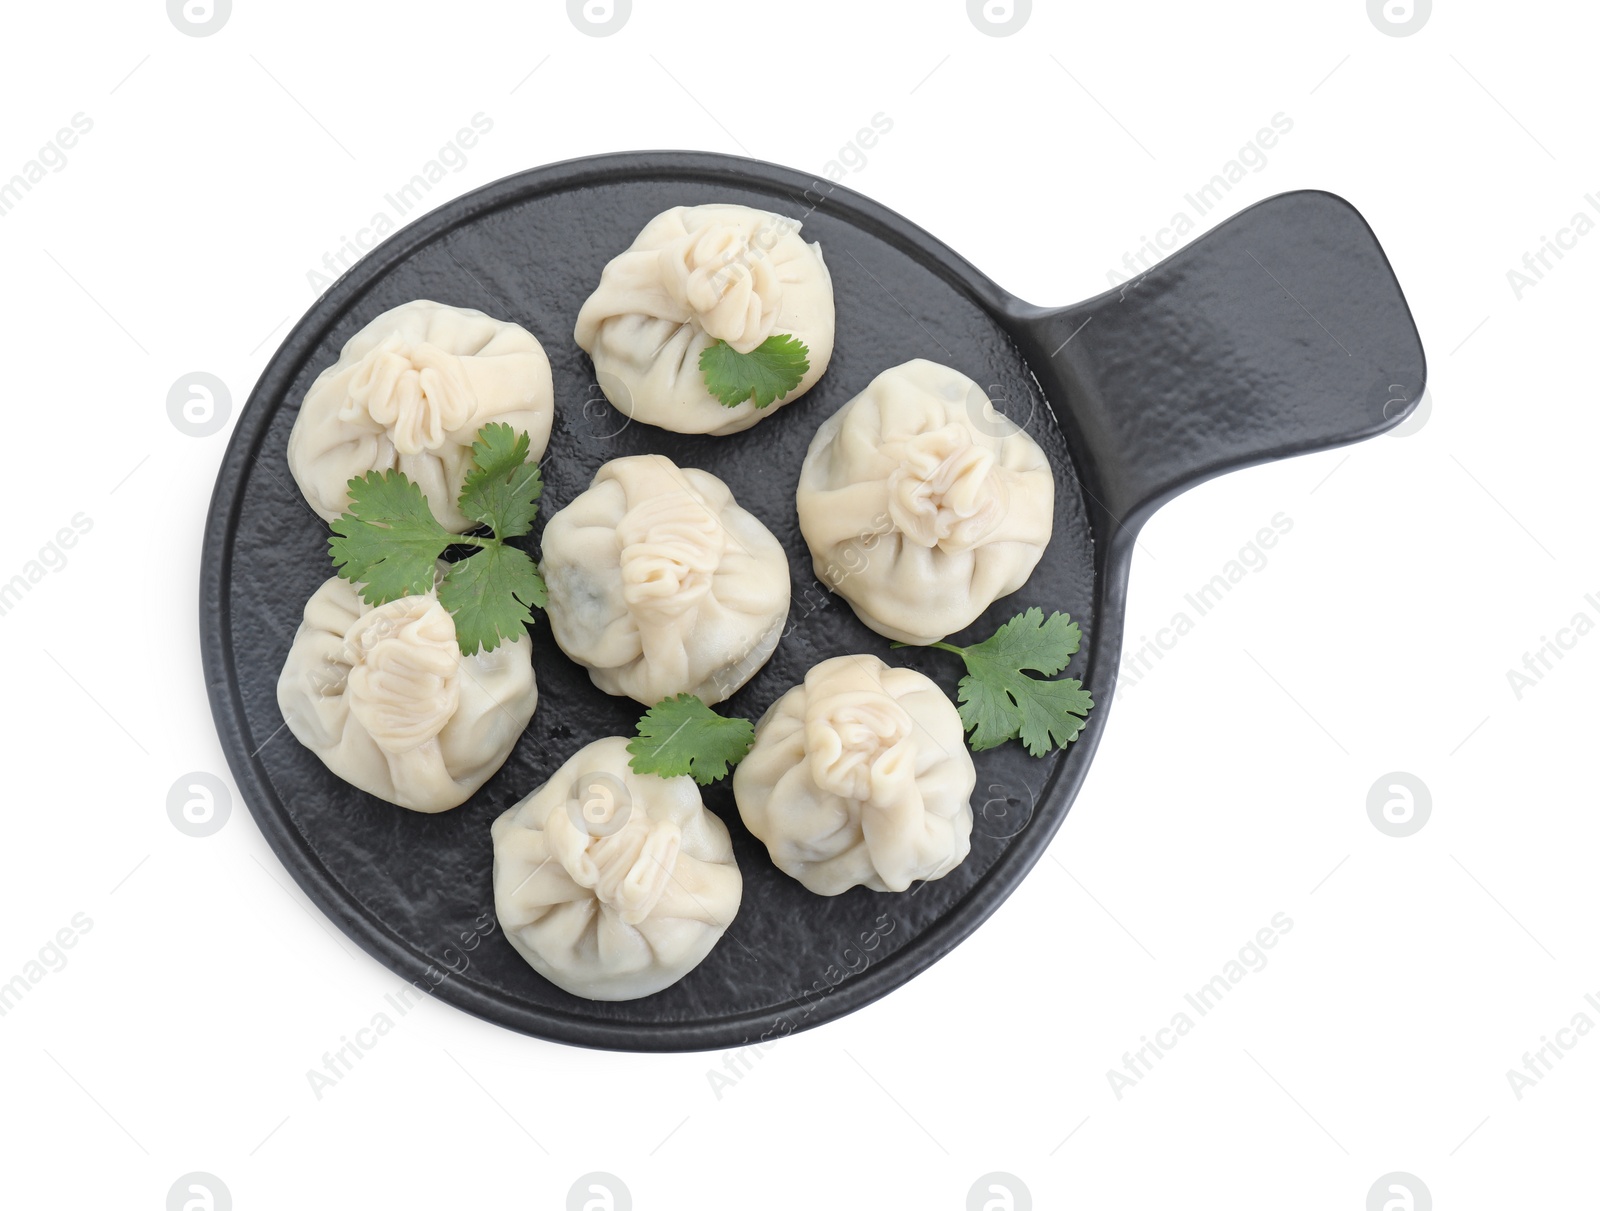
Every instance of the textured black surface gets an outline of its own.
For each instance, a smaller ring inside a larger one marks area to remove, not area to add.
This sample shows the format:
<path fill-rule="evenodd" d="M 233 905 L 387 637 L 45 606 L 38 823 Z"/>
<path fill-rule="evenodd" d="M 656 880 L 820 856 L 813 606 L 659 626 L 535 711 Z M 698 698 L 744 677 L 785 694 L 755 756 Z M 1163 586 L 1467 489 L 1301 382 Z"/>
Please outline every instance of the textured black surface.
<path fill-rule="evenodd" d="M 818 1024 L 873 1000 L 920 972 L 972 931 L 1029 870 L 1064 817 L 1105 722 L 1120 645 L 1120 614 L 1134 529 L 1160 500 L 1221 469 L 1376 434 L 1406 414 L 1380 387 L 1398 381 L 1417 399 L 1424 379 L 1421 346 L 1383 255 L 1358 214 L 1330 194 L 1288 194 L 1247 212 L 1123 290 L 1056 312 L 1019 303 L 931 237 L 866 199 L 783 168 L 704 153 L 640 153 L 570 162 L 519 174 L 451 203 L 391 238 L 327 291 L 272 358 L 238 423 L 213 497 L 201 591 L 202 648 L 218 728 L 245 800 L 283 863 L 329 916 L 380 961 L 460 1007 L 529 1034 L 586 1045 L 651 1050 L 723 1047 Z M 709 959 L 674 987 L 635 1002 L 595 1003 L 568 995 L 532 973 L 493 926 L 489 824 L 586 742 L 631 731 L 640 707 L 602 693 L 555 647 L 543 622 L 533 629 L 540 707 L 504 769 L 464 806 L 434 817 L 408 812 L 351 789 L 283 729 L 274 687 L 306 599 L 330 573 L 324 523 L 303 503 L 284 462 L 287 438 L 305 389 L 351 335 L 381 311 L 423 296 L 517 321 L 539 336 L 553 364 L 557 414 L 545 469 L 545 516 L 579 494 L 604 460 L 650 451 L 715 472 L 778 537 L 791 557 L 792 625 L 771 662 L 722 709 L 755 717 L 821 658 L 865 651 L 924 671 L 953 693 L 960 661 L 934 652 L 892 651 L 814 580 L 792 500 L 802 457 L 817 425 L 889 366 L 916 356 L 942 361 L 976 378 L 1042 445 L 1058 473 L 1054 540 L 1028 585 L 992 607 L 965 635 L 976 639 L 1028 604 L 1069 611 L 1084 624 L 1085 647 L 1072 665 L 1102 704 L 1069 753 L 1034 761 L 1016 744 L 979 755 L 973 855 L 948 878 L 901 893 L 816 897 L 775 869 L 741 824 L 727 782 L 706 792 L 707 804 L 729 825 L 745 885 L 742 912 Z M 803 218 L 806 238 L 821 241 L 836 287 L 838 345 L 828 373 L 806 397 L 732 438 L 690 437 L 628 422 L 599 395 L 589 361 L 570 339 L 575 316 L 606 264 L 652 216 L 675 204 L 739 202 Z"/>

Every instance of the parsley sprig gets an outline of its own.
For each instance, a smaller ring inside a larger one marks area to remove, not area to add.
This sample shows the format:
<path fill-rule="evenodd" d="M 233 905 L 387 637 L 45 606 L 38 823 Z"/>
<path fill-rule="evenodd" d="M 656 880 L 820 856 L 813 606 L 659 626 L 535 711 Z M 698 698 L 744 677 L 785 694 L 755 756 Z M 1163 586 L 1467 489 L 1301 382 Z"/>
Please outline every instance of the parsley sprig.
<path fill-rule="evenodd" d="M 1080 735 L 1094 702 L 1078 679 L 1050 679 L 1065 668 L 1081 644 L 1081 629 L 1066 613 L 1054 612 L 1048 618 L 1035 606 L 1005 622 L 987 641 L 965 647 L 939 642 L 927 646 L 960 655 L 968 671 L 958 684 L 959 716 L 970 734 L 969 743 L 974 752 L 988 749 L 1019 738 L 1033 757 L 1042 757 L 1053 748 L 1063 748 Z"/>
<path fill-rule="evenodd" d="M 362 600 L 374 606 L 434 589 L 437 557 L 450 545 L 479 547 L 476 553 L 450 564 L 438 588 L 438 600 L 453 616 L 462 653 L 493 650 L 504 640 L 516 640 L 534 620 L 529 607 L 544 607 L 547 597 L 544 583 L 530 555 L 505 540 L 530 533 L 543 486 L 537 464 L 529 463 L 530 437 L 501 422 L 481 427 L 472 449 L 472 468 L 465 478 L 457 503 L 462 513 L 494 531 L 489 538 L 451 533 L 436 520 L 420 487 L 398 470 L 369 473 L 349 481 L 350 509 L 332 524 L 329 552 L 339 575 L 360 585 Z"/>
<path fill-rule="evenodd" d="M 703 786 L 719 781 L 748 753 L 754 741 L 754 726 L 749 719 L 718 715 L 696 695 L 684 693 L 658 702 L 639 721 L 636 737 L 629 742 L 630 766 L 638 774 L 653 774 L 666 778 L 688 775 Z"/>
<path fill-rule="evenodd" d="M 759 410 L 786 396 L 797 387 L 809 369 L 809 351 L 806 345 L 789 334 L 772 334 L 750 353 L 740 353 L 720 338 L 702 351 L 698 362 L 708 390 L 725 407 L 736 407 L 748 400 Z"/>

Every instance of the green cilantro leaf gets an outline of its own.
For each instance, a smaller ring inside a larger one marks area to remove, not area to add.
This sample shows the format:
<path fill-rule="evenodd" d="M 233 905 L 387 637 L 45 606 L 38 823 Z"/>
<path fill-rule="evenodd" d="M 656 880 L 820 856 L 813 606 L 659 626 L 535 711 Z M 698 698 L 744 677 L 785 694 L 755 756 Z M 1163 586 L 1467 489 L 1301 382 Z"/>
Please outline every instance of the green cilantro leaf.
<path fill-rule="evenodd" d="M 456 538 L 433 517 L 421 488 L 398 470 L 370 473 L 349 481 L 350 509 L 332 524 L 334 535 L 329 541 L 329 553 L 340 576 L 362 585 L 361 596 L 369 605 L 379 605 L 408 595 L 426 593 L 434 586 L 435 562 L 442 549 Z"/>
<path fill-rule="evenodd" d="M 497 537 L 503 539 L 525 535 L 531 530 L 543 486 L 538 464 L 527 462 L 531 440 L 526 432 L 517 432 L 507 423 L 492 423 L 482 427 L 472 448 L 473 469 L 465 477 L 459 499 L 459 508 L 465 516 L 492 527 Z"/>
<path fill-rule="evenodd" d="M 809 351 L 806 345 L 790 335 L 774 333 L 749 353 L 739 353 L 724 341 L 718 340 L 702 351 L 698 362 L 708 390 L 725 407 L 736 407 L 748 400 L 753 401 L 757 409 L 765 408 L 795 389 L 809 369 Z"/>
<path fill-rule="evenodd" d="M 438 556 L 449 546 L 478 547 L 478 552 L 450 565 L 438 589 L 438 600 L 453 616 L 462 653 L 494 650 L 502 641 L 518 638 L 534 620 L 529 608 L 546 606 L 546 586 L 529 554 L 505 540 L 530 533 L 543 487 L 538 466 L 527 462 L 531 439 L 503 422 L 482 426 L 472 449 L 472 469 L 466 474 L 458 501 L 463 514 L 493 529 L 492 537 L 453 534 L 436 520 L 420 487 L 399 471 L 373 472 L 349 481 L 350 509 L 333 523 L 328 550 L 339 575 L 359 585 L 363 600 L 373 606 L 434 590 Z"/>
<path fill-rule="evenodd" d="M 438 600 L 454 617 L 459 644 L 464 654 L 494 650 L 502 640 L 519 638 L 525 625 L 535 622 L 528 607 L 546 605 L 546 587 L 530 556 L 519 548 L 496 543 L 478 553 L 451 564 L 439 588 Z"/>
<path fill-rule="evenodd" d="M 1027 679 L 1024 684 L 1029 688 L 1018 694 L 1024 717 L 1020 730 L 1020 739 L 1034 757 L 1042 756 L 1052 747 L 1063 748 L 1078 737 L 1087 722 L 1087 717 L 1094 704 L 1092 698 L 1076 679 L 1042 681 Z"/>
<path fill-rule="evenodd" d="M 973 751 L 982 751 L 1019 737 L 1031 755 L 1041 758 L 1052 748 L 1063 748 L 1081 733 L 1094 702 L 1077 679 L 1048 680 L 1065 668 L 1081 644 L 1081 629 L 1068 615 L 1057 612 L 1046 618 L 1036 606 L 1004 623 L 987 641 L 965 647 L 940 642 L 930 646 L 960 655 L 968 671 L 958 685 L 959 712 Z"/>
<path fill-rule="evenodd" d="M 1081 645 L 1081 628 L 1067 615 L 1056 611 L 1046 620 L 1040 607 L 1033 607 L 1007 621 L 987 640 L 963 649 L 963 656 L 970 672 L 980 675 L 1003 675 L 1010 670 L 1027 670 L 1051 676 L 1063 670 Z"/>
<path fill-rule="evenodd" d="M 754 726 L 748 719 L 725 717 L 714 712 L 696 695 L 682 694 L 663 700 L 650 708 L 638 724 L 637 737 L 629 742 L 630 766 L 636 773 L 653 774 L 666 778 L 688 775 L 701 785 L 709 785 L 727 776 L 729 769 L 743 758 L 753 744 Z"/>

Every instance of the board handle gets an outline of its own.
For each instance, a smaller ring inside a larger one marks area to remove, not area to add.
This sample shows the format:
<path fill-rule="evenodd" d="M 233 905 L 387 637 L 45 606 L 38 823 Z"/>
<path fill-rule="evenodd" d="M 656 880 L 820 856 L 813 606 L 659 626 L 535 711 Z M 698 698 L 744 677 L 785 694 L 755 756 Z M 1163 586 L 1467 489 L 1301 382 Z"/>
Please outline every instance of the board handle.
<path fill-rule="evenodd" d="M 1062 309 L 1029 308 L 1019 316 L 1029 358 L 1077 448 L 1094 496 L 1120 528 L 1132 531 L 1171 496 L 1224 471 L 1372 437 L 1398 424 L 1416 407 L 1426 383 L 1425 356 L 1411 313 L 1383 250 L 1363 217 L 1344 199 L 1318 190 L 1273 196 L 1239 214 L 1140 275 L 1094 299 Z"/>

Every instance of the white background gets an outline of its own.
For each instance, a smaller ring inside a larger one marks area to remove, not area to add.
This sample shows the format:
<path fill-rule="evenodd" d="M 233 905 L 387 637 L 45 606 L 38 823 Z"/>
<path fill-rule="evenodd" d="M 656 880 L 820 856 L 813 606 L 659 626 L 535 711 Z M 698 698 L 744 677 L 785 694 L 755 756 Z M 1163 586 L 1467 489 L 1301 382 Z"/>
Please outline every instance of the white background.
<path fill-rule="evenodd" d="M 8 702 L 0 982 L 20 973 L 77 913 L 93 925 L 0 1021 L 7 1205 L 160 1208 L 181 1173 L 213 1173 L 240 1207 L 562 1207 L 579 1174 L 613 1173 L 639 1208 L 964 1207 L 979 1175 L 1008 1173 L 1012 1205 L 1095 1207 L 1362 1208 L 1381 1174 L 1413 1173 L 1440 1209 L 1590 1205 L 1600 1037 L 1587 1035 L 1519 1099 L 1505 1073 L 1600 997 L 1595 945 L 1594 686 L 1600 639 L 1586 636 L 1519 699 L 1506 674 L 1600 593 L 1593 539 L 1594 341 L 1600 236 L 1586 236 L 1519 298 L 1506 275 L 1600 191 L 1592 122 L 1593 6 L 1443 3 L 1412 37 L 1380 33 L 1360 0 L 1290 4 L 1043 4 L 1013 36 L 980 33 L 959 0 L 787 4 L 641 0 L 615 36 L 584 34 L 558 3 L 242 0 L 213 36 L 180 34 L 158 0 L 9 8 L 0 180 L 21 169 L 78 112 L 93 129 L 0 220 L 8 384 L 1 581 L 82 513 L 93 527 L 0 623 Z M 319 1101 L 305 1077 L 401 984 L 311 909 L 238 802 L 220 832 L 197 840 L 168 822 L 168 788 L 193 770 L 228 776 L 204 695 L 194 620 L 202 522 L 232 419 L 279 339 L 316 296 L 307 275 L 478 112 L 494 125 L 429 203 L 533 165 L 614 149 L 685 147 L 752 155 L 820 174 L 878 113 L 894 125 L 844 182 L 912 218 L 1030 301 L 1064 304 L 1103 290 L 1113 269 L 1280 112 L 1294 126 L 1206 224 L 1271 193 L 1320 186 L 1356 203 L 1392 257 L 1429 353 L 1432 414 L 1417 432 L 1223 477 L 1172 502 L 1145 528 L 1131 583 L 1128 640 L 1155 633 L 1277 513 L 1294 523 L 1269 558 L 1118 701 L 1083 791 L 1048 855 L 986 925 L 935 968 L 873 1007 L 763 1052 L 719 1099 L 706 1075 L 723 1057 L 608 1055 L 522 1038 L 435 1002 L 421 1004 Z M 1120 1098 L 1107 1076 L 1279 912 L 1294 922 L 1268 959 Z M 1431 791 L 1432 817 L 1410 838 L 1389 837 L 1368 820 L 1368 788 L 1391 770 L 1412 773 Z M 234 407 L 221 433 L 195 438 L 168 422 L 168 387 L 196 369 L 222 378 Z"/>

